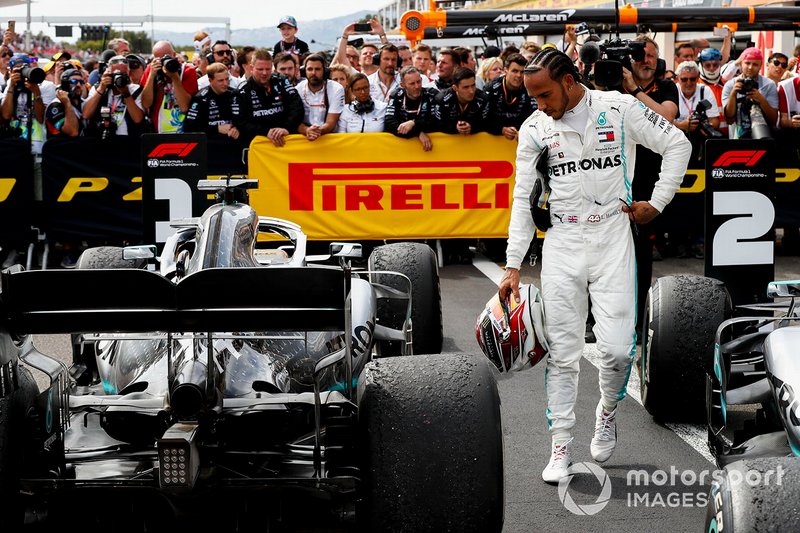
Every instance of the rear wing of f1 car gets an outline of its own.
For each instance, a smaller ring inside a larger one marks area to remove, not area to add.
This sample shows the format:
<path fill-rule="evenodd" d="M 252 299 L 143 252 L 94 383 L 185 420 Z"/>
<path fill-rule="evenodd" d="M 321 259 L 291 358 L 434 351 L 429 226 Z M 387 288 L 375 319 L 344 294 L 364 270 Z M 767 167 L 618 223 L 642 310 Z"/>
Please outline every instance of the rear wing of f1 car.
<path fill-rule="evenodd" d="M 299 267 L 223 268 L 197 271 L 175 283 L 154 272 L 139 269 L 17 271 L 0 273 L 0 328 L 15 334 L 52 333 L 127 333 L 152 331 L 171 332 L 236 332 L 287 329 L 315 331 L 345 329 L 345 300 L 350 284 L 344 269 L 319 265 Z"/>

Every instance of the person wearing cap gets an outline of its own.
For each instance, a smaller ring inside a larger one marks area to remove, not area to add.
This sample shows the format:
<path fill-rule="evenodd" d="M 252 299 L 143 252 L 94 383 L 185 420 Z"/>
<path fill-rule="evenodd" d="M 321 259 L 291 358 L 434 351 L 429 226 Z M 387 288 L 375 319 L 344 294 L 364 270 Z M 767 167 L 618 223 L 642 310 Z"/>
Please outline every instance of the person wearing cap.
<path fill-rule="evenodd" d="M 749 111 L 751 106 L 745 103 L 749 101 L 753 105 L 757 105 L 762 111 L 767 124 L 771 126 L 776 124 L 778 116 L 778 97 L 776 85 L 769 79 L 759 74 L 763 61 L 763 54 L 759 48 L 751 47 L 744 50 L 740 56 L 741 70 L 741 75 L 731 79 L 724 86 L 722 96 L 725 117 L 729 127 L 729 136 L 736 139 L 752 137 L 752 125 Z M 743 92 L 745 80 L 750 80 L 757 86 L 746 93 Z"/>
<path fill-rule="evenodd" d="M 125 56 L 129 71 L 129 75 L 133 84 L 140 85 L 143 76 L 146 63 L 142 57 L 134 53 L 130 53 Z"/>
<path fill-rule="evenodd" d="M 84 79 L 80 70 L 71 68 L 64 71 L 59 78 L 59 87 L 56 91 L 56 99 L 48 105 L 45 111 L 45 122 L 48 138 L 57 136 L 76 137 L 82 134 L 84 127 L 82 111 L 83 99 L 83 92 L 85 85 Z"/>
<path fill-rule="evenodd" d="M 32 66 L 27 54 L 15 54 L 9 62 L 10 74 L 2 102 L 2 121 L 9 123 L 9 127 L 13 132 L 12 136 L 26 139 L 31 142 L 31 153 L 40 155 L 45 138 L 45 133 L 43 125 L 45 108 L 52 100 L 55 94 L 55 89 L 51 98 L 49 94 L 46 102 L 40 85 L 29 79 L 23 79 L 21 72 L 23 68 Z M 43 78 L 43 73 L 40 69 L 39 74 Z"/>
<path fill-rule="evenodd" d="M 291 16 L 284 16 L 280 21 L 277 27 L 280 31 L 282 37 L 281 41 L 277 42 L 273 48 L 273 55 L 277 54 L 281 52 L 286 52 L 301 56 L 309 52 L 308 44 L 296 37 L 298 27 L 295 17 Z"/>
<path fill-rule="evenodd" d="M 96 134 L 102 136 L 104 131 L 112 129 L 107 135 L 137 135 L 144 132 L 145 115 L 142 100 L 142 89 L 139 85 L 131 83 L 128 66 L 125 56 L 115 56 L 109 61 L 109 65 L 98 84 L 91 89 L 83 107 L 83 114 L 87 122 L 87 133 Z"/>

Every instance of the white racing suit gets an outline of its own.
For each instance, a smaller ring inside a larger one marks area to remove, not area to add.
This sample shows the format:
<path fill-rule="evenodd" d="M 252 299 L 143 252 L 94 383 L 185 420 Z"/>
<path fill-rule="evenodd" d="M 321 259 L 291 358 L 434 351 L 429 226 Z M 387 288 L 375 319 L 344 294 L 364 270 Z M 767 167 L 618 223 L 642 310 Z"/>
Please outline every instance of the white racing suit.
<path fill-rule="evenodd" d="M 630 205 L 636 143 L 663 155 L 662 169 L 651 198 L 646 200 L 661 213 L 681 184 L 690 156 L 691 146 L 685 135 L 668 121 L 631 96 L 613 92 L 587 91 L 588 117 L 583 139 L 563 121 L 556 121 L 539 111 L 533 113 L 520 128 L 516 165 L 516 180 L 509 230 L 506 266 L 519 269 L 535 232 L 530 207 L 530 195 L 538 175 L 536 165 L 543 148 L 547 146 L 550 195 L 549 204 L 552 227 L 547 231 L 543 251 L 541 282 L 550 350 L 545 377 L 548 405 L 546 415 L 553 437 L 567 437 L 575 423 L 574 406 L 576 400 L 580 358 L 582 354 L 589 296 L 596 323 L 594 329 L 601 358 L 599 377 L 602 398 L 608 406 L 624 398 L 635 351 L 636 277 L 633 240 L 628 215 L 621 210 L 624 202 Z"/>

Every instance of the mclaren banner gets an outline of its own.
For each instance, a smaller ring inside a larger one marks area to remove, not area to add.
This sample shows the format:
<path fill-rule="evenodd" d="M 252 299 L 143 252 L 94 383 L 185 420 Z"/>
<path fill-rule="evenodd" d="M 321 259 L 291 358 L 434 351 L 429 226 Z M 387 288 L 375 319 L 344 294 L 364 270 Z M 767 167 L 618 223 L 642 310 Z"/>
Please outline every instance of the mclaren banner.
<path fill-rule="evenodd" d="M 260 215 L 286 218 L 299 224 L 312 240 L 398 239 L 504 237 L 507 231 L 515 172 L 514 164 L 517 143 L 504 138 L 483 133 L 470 136 L 439 134 L 430 134 L 434 150 L 425 153 L 417 139 L 404 140 L 387 133 L 366 133 L 357 135 L 327 135 L 311 143 L 303 136 L 289 136 L 284 147 L 275 147 L 266 138 L 258 138 L 252 143 L 249 158 L 249 177 L 259 179 L 259 190 L 251 192 L 251 203 Z"/>

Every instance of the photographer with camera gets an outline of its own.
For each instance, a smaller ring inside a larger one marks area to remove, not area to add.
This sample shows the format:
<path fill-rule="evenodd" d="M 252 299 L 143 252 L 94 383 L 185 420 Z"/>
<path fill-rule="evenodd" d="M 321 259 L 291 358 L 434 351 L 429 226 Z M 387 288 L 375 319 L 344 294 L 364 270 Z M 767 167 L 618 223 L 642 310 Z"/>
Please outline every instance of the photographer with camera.
<path fill-rule="evenodd" d="M 719 132 L 719 109 L 716 104 L 714 95 L 710 88 L 698 83 L 699 71 L 697 64 L 693 61 L 684 61 L 678 67 L 677 74 L 680 91 L 679 95 L 680 101 L 678 115 L 673 124 L 684 132 L 693 144 L 693 158 L 702 158 L 702 149 L 705 139 L 723 136 Z"/>
<path fill-rule="evenodd" d="M 153 59 L 145 71 L 142 78 L 143 89 L 142 96 L 142 104 L 149 112 L 149 116 L 157 133 L 177 133 L 182 131 L 183 122 L 192 98 L 198 91 L 198 80 L 194 66 L 187 63 L 180 63 L 173 47 L 169 41 L 159 41 L 152 48 Z"/>
<path fill-rule="evenodd" d="M 734 139 L 747 138 L 771 138 L 770 126 L 776 124 L 778 116 L 778 97 L 776 85 L 769 79 L 759 74 L 763 61 L 763 55 L 760 49 L 752 47 L 744 50 L 740 57 L 742 74 L 729 80 L 724 86 L 722 98 L 725 117 L 729 127 L 729 136 Z"/>
<path fill-rule="evenodd" d="M 48 137 L 63 136 L 76 137 L 82 134 L 84 127 L 82 111 L 83 100 L 82 96 L 85 83 L 82 73 L 76 69 L 68 69 L 61 74 L 59 87 L 56 91 L 56 99 L 47 106 L 45 113 L 45 121 Z"/>
<path fill-rule="evenodd" d="M 87 128 L 88 132 L 103 139 L 107 139 L 116 135 L 137 135 L 143 132 L 145 119 L 144 108 L 142 101 L 142 88 L 138 85 L 131 83 L 127 62 L 124 56 L 116 56 L 109 61 L 109 66 L 105 71 L 98 84 L 92 87 L 83 107 L 83 114 L 87 122 Z"/>
<path fill-rule="evenodd" d="M 41 68 L 33 67 L 29 57 L 24 54 L 15 54 L 9 62 L 10 74 L 2 102 L 2 119 L 9 124 L 4 136 L 13 137 L 18 137 L 26 139 L 31 142 L 31 153 L 40 155 L 45 136 L 43 125 L 45 108 L 52 101 L 52 97 L 48 97 L 48 101 L 44 101 L 45 95 L 40 85 L 44 81 L 45 73 Z"/>

